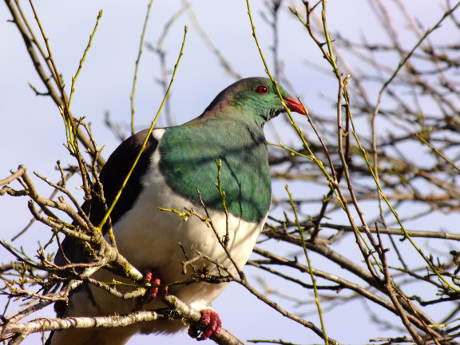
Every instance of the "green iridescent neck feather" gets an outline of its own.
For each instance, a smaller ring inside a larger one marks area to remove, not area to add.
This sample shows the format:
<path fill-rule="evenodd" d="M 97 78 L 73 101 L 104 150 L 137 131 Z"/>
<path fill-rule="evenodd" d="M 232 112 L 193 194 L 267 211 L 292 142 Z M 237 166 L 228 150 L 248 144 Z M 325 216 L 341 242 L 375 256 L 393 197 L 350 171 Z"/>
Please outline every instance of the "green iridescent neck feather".
<path fill-rule="evenodd" d="M 204 121 L 193 121 L 181 126 L 168 128 L 165 132 L 159 147 L 161 156 L 160 167 L 168 185 L 173 191 L 200 206 L 199 193 L 207 209 L 224 210 L 222 199 L 216 186 L 218 174 L 216 159 L 221 161 L 220 177 L 221 183 L 221 189 L 225 192 L 228 212 L 249 222 L 259 222 L 267 215 L 271 200 L 271 182 L 268 163 L 268 155 L 262 127 L 249 119 L 234 118 L 230 116 L 226 118 L 208 118 Z"/>

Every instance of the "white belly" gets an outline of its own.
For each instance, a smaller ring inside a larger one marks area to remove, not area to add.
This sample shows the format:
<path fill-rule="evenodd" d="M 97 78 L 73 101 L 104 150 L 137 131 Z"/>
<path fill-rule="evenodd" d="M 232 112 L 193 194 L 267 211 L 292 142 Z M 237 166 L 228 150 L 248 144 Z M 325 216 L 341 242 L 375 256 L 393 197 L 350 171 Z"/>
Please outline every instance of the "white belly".
<path fill-rule="evenodd" d="M 140 269 L 153 269 L 166 283 L 186 281 L 196 272 L 206 272 L 217 275 L 226 275 L 226 272 L 212 262 L 215 262 L 229 270 L 234 275 L 236 271 L 233 261 L 240 270 L 249 258 L 263 224 L 246 222 L 231 215 L 228 216 L 228 231 L 227 252 L 216 236 L 223 240 L 227 232 L 227 223 L 225 214 L 221 212 L 214 212 L 209 210 L 212 227 L 195 216 L 191 216 L 186 220 L 174 213 L 159 210 L 160 207 L 184 212 L 184 206 L 189 210 L 193 208 L 199 214 L 206 217 L 204 210 L 188 203 L 180 197 L 172 193 L 163 193 L 162 199 L 151 198 L 146 194 L 140 197 L 132 211 L 117 223 L 114 230 L 119 250 L 130 262 Z M 170 291 L 190 304 L 198 299 L 208 303 L 217 296 L 207 291 L 200 293 L 196 289 L 196 284 L 175 287 Z M 184 266 L 185 262 L 191 262 L 188 266 Z"/>

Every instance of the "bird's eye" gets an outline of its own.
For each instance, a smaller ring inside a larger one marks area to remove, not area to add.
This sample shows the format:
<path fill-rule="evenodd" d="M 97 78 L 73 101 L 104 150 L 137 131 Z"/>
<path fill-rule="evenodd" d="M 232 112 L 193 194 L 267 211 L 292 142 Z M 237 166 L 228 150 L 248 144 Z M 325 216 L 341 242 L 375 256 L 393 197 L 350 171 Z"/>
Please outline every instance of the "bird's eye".
<path fill-rule="evenodd" d="M 269 91 L 268 90 L 267 86 L 263 85 L 258 85 L 260 86 L 257 86 L 255 91 L 260 94 L 265 94 Z"/>

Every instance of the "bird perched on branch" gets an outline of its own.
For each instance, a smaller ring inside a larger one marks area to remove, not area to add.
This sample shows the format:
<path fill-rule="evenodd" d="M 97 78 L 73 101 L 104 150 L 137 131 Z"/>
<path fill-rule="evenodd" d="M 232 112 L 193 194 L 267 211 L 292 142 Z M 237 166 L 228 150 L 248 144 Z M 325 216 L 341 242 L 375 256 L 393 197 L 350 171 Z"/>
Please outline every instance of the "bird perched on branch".
<path fill-rule="evenodd" d="M 138 299 L 122 300 L 91 284 L 84 284 L 72 293 L 67 304 L 57 303 L 55 308 L 59 317 L 117 315 L 130 313 L 138 309 L 151 309 L 165 307 L 157 295 L 169 285 L 169 292 L 201 312 L 202 319 L 194 329 L 196 338 L 203 340 L 219 332 L 222 324 L 218 315 L 209 305 L 222 291 L 227 283 L 189 282 L 201 272 L 209 276 L 235 274 L 245 265 L 265 222 L 271 201 L 271 182 L 266 144 L 263 129 L 265 123 L 282 112 L 284 108 L 272 82 L 265 78 L 247 78 L 238 81 L 223 90 L 197 118 L 178 126 L 154 129 L 126 186 L 111 215 L 112 228 L 119 252 L 144 274 L 145 281 L 151 284 L 150 297 L 140 304 Z M 52 345 L 124 345 L 134 333 L 173 333 L 186 326 L 181 320 L 161 320 L 114 328 L 72 329 L 53 332 L 46 343 Z M 149 132 L 144 130 L 125 140 L 111 155 L 100 174 L 107 206 L 112 203 Z M 66 237 L 54 261 L 59 265 L 90 261 L 76 238 Z M 99 224 L 104 217 L 105 209 L 100 199 L 94 198 L 83 205 L 93 224 Z M 305 107 L 283 89 L 278 89 L 289 110 L 307 115 Z M 100 269 L 91 277 L 103 282 L 121 279 L 108 270 Z"/>

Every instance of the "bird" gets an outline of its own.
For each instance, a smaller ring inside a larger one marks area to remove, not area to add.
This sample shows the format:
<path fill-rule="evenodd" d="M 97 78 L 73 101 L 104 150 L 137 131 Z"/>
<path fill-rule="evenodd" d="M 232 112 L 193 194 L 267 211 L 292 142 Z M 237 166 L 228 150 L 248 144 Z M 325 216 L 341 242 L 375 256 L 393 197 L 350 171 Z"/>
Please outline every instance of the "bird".
<path fill-rule="evenodd" d="M 195 335 L 198 340 L 204 340 L 219 332 L 222 324 L 218 314 L 210 304 L 223 290 L 228 283 L 193 282 L 188 284 L 171 284 L 188 281 L 199 272 L 205 272 L 209 275 L 221 275 L 223 268 L 233 275 L 245 265 L 265 224 L 271 203 L 271 181 L 267 145 L 263 129 L 267 122 L 285 110 L 274 83 L 268 78 L 252 77 L 236 81 L 218 94 L 199 116 L 183 124 L 164 128 L 140 131 L 122 142 L 110 156 L 99 175 L 107 205 L 112 203 L 146 138 L 147 144 L 131 176 L 111 214 L 111 224 L 119 252 L 144 275 L 144 279 L 153 285 L 152 298 L 140 304 L 134 299 L 122 300 L 91 284 L 83 284 L 71 294 L 67 303 L 55 302 L 55 309 L 59 317 L 95 316 L 127 314 L 138 309 L 152 309 L 165 307 L 160 298 L 156 298 L 160 287 L 168 287 L 167 293 L 177 297 L 201 313 L 201 319 Z M 174 333 L 186 327 L 181 320 L 159 320 L 116 328 L 70 329 L 51 332 L 46 345 L 125 345 L 135 333 Z M 58 265 L 91 262 L 80 241 L 68 236 L 63 240 L 54 261 Z M 100 199 L 94 197 L 83 204 L 82 208 L 88 215 L 93 224 L 99 224 L 106 212 Z M 307 115 L 307 110 L 300 101 L 279 86 L 279 92 L 285 104 L 291 111 Z M 91 278 L 106 282 L 120 278 L 107 269 L 100 269 Z M 192 268 L 184 269 L 184 262 L 189 262 Z M 185 212 L 190 216 L 181 217 Z"/>

